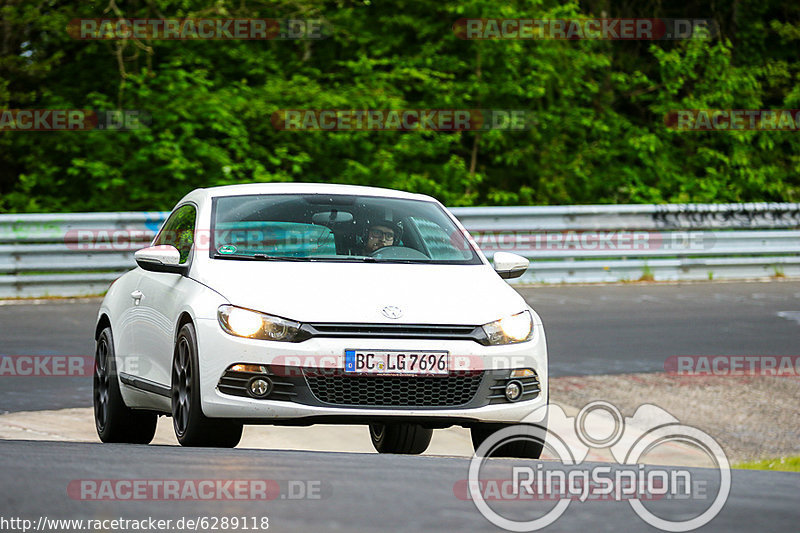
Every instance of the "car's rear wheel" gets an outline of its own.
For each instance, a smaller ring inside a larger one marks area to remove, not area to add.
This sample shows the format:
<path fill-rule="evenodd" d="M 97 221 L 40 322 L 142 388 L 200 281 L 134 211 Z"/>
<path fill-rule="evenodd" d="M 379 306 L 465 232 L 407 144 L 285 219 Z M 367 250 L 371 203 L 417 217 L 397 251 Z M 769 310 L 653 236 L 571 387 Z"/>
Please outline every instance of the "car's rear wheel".
<path fill-rule="evenodd" d="M 409 454 L 421 454 L 426 450 L 431 440 L 433 430 L 421 426 L 417 424 L 403 423 L 392 423 L 388 424 L 370 424 L 369 429 L 372 442 L 376 450 L 380 453 Z"/>
<path fill-rule="evenodd" d="M 232 448 L 238 444 L 242 435 L 243 425 L 236 421 L 221 419 L 212 419 L 205 416 L 201 411 L 196 333 L 192 323 L 187 323 L 180 330 L 176 342 L 173 359 L 171 385 L 171 402 L 173 425 L 177 439 L 182 446 L 199 447 L 219 447 Z"/>
<path fill-rule="evenodd" d="M 117 375 L 115 354 L 111 327 L 106 327 L 100 334 L 96 343 L 95 365 L 93 379 L 93 405 L 96 429 L 101 441 L 107 443 L 124 443 L 147 444 L 151 442 L 155 434 L 157 422 L 157 413 L 131 409 L 125 405 L 121 395 Z"/>
<path fill-rule="evenodd" d="M 490 457 L 506 457 L 539 459 L 543 450 L 546 431 L 546 423 L 539 425 L 509 424 L 480 424 L 470 429 L 473 446 L 476 452 L 483 442 L 496 432 L 511 426 L 517 427 L 520 436 L 526 435 L 526 437 L 502 445 L 488 452 Z"/>

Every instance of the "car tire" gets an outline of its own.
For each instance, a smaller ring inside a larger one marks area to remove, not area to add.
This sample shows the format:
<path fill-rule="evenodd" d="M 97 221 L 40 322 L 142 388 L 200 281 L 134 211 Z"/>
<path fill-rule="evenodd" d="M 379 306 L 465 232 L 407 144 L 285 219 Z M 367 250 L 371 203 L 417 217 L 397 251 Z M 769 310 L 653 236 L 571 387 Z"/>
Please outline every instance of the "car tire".
<path fill-rule="evenodd" d="M 421 454 L 426 450 L 431 440 L 433 430 L 421 426 L 417 424 L 403 423 L 393 423 L 389 424 L 370 424 L 369 427 L 372 443 L 375 449 L 380 453 L 407 454 Z"/>
<path fill-rule="evenodd" d="M 197 340 L 194 326 L 189 322 L 180 329 L 175 346 L 171 376 L 171 407 L 174 431 L 180 445 L 190 447 L 213 447 L 234 448 L 241 439 L 243 428 L 242 423 L 225 419 L 212 419 L 205 416 L 201 409 Z"/>
<path fill-rule="evenodd" d="M 132 409 L 126 406 L 121 395 L 117 374 L 112 332 L 110 327 L 106 327 L 99 335 L 96 343 L 95 362 L 93 381 L 93 406 L 96 430 L 101 441 L 105 443 L 120 443 L 149 444 L 154 437 L 158 418 L 156 413 L 149 411 Z"/>
<path fill-rule="evenodd" d="M 531 430 L 528 438 L 516 440 L 490 451 L 490 457 L 509 457 L 518 458 L 539 459 L 542 453 L 544 446 L 544 442 L 540 439 L 544 434 L 540 430 L 532 429 L 537 427 L 546 429 L 546 422 L 534 426 L 530 425 Z M 520 434 L 525 433 L 525 425 L 521 424 L 490 424 L 487 423 L 474 426 L 470 429 L 473 447 L 476 452 L 483 442 L 496 432 L 507 427 L 516 426 L 520 426 Z"/>

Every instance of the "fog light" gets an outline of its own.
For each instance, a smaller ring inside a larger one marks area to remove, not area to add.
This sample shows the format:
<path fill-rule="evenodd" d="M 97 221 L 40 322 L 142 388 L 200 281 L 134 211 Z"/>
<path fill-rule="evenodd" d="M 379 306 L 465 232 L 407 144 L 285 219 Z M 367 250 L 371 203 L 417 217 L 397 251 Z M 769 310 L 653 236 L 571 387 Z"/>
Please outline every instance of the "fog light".
<path fill-rule="evenodd" d="M 239 372 L 262 373 L 267 373 L 267 367 L 262 365 L 248 364 L 234 364 L 229 369 L 230 371 Z"/>
<path fill-rule="evenodd" d="M 249 382 L 248 389 L 252 397 L 262 398 L 268 396 L 273 387 L 272 381 L 266 377 L 256 377 Z"/>
<path fill-rule="evenodd" d="M 512 402 L 518 401 L 522 397 L 523 388 L 521 383 L 517 381 L 510 381 L 505 388 L 505 395 L 508 400 Z"/>

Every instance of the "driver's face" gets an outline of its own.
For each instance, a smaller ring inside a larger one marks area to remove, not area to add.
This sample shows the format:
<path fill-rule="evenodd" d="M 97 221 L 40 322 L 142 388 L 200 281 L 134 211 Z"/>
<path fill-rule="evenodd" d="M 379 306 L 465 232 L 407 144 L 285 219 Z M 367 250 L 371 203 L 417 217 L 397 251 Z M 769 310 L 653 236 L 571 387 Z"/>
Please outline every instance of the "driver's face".
<path fill-rule="evenodd" d="M 387 246 L 392 246 L 394 243 L 394 230 L 388 227 L 379 225 L 370 227 L 369 230 L 365 247 L 365 253 L 369 254 L 380 248 Z"/>

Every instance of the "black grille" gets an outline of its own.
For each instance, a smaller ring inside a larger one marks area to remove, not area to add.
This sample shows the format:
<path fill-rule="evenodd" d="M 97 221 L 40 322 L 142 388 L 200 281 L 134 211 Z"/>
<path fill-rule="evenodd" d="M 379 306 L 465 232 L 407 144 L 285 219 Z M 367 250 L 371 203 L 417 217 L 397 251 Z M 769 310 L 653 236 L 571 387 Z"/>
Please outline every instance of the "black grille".
<path fill-rule="evenodd" d="M 476 326 L 446 325 L 383 324 L 352 324 L 330 323 L 305 324 L 304 328 L 314 337 L 334 337 L 365 338 L 376 337 L 385 338 L 457 340 L 478 340 L 479 337 Z"/>
<path fill-rule="evenodd" d="M 323 376 L 306 374 L 306 380 L 312 393 L 319 401 L 331 404 L 357 406 L 440 407 L 460 406 L 468 403 L 474 398 L 483 377 L 483 371 L 469 374 L 453 375 L 443 377 L 409 376 L 353 376 L 341 374 Z"/>

